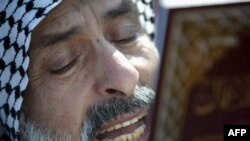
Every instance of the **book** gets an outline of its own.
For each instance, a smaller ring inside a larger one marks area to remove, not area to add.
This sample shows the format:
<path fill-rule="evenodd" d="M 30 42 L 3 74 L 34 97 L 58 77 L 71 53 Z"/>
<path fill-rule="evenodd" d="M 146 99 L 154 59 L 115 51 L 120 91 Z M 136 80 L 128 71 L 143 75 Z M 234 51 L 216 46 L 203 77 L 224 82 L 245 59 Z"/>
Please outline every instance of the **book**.
<path fill-rule="evenodd" d="M 250 40 L 250 3 L 246 1 L 231 1 L 226 2 L 197 4 L 191 2 L 187 5 L 169 4 L 168 11 L 168 18 L 166 35 L 164 45 L 158 89 L 158 94 L 156 100 L 155 117 L 153 123 L 153 133 L 151 140 L 156 141 L 223 141 L 223 126 L 227 124 L 240 125 L 250 124 L 250 48 L 249 44 Z"/>

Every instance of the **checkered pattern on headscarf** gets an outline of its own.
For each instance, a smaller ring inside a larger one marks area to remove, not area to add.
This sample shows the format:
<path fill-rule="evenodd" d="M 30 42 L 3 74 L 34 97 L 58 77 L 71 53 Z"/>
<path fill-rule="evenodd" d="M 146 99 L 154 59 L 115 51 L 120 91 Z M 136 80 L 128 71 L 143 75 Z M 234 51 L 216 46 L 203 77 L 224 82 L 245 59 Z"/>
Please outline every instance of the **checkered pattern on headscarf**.
<path fill-rule="evenodd" d="M 19 130 L 19 113 L 23 99 L 23 95 L 26 88 L 28 84 L 28 78 L 27 71 L 29 63 L 29 59 L 28 52 L 31 36 L 31 32 L 36 26 L 55 6 L 59 4 L 61 0 L 1 0 L 0 3 L 0 141 L 9 141 L 7 140 L 17 141 L 20 139 Z M 132 0 L 137 3 L 142 24 L 142 25 L 146 27 L 146 31 L 153 39 L 154 27 L 154 19 L 151 0 Z"/>

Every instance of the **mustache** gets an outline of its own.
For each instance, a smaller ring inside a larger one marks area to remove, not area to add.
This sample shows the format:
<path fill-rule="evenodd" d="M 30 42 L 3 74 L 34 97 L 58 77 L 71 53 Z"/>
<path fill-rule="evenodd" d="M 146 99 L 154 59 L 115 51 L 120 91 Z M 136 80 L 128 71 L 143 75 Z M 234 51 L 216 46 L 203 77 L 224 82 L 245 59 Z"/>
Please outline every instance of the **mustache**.
<path fill-rule="evenodd" d="M 126 114 L 132 113 L 139 109 L 144 108 L 149 108 L 151 104 L 152 104 L 154 100 L 155 94 L 154 90 L 148 86 L 137 86 L 134 91 L 133 95 L 127 98 L 114 97 L 100 104 L 92 106 L 87 110 L 87 118 L 83 123 L 83 129 L 81 135 L 81 139 L 84 141 L 93 141 L 97 131 L 100 129 L 102 124 L 112 119 L 116 119 L 119 116 Z"/>

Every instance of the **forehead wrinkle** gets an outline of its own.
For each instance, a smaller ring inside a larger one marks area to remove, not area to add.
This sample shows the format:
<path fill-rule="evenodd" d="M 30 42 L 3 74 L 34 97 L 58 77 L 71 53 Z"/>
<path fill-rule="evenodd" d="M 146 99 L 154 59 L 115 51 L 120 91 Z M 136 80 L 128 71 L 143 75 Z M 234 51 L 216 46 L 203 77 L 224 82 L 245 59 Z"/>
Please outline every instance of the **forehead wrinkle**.
<path fill-rule="evenodd" d="M 73 6 L 74 8 L 75 6 L 75 8 L 78 12 L 82 12 L 81 9 L 82 11 L 82 7 L 87 7 L 85 6 L 89 7 L 94 16 L 97 20 L 98 24 L 100 23 L 98 19 L 97 13 L 96 12 L 93 7 L 95 6 L 91 6 L 94 4 L 92 4 L 94 0 L 76 0 L 78 1 L 74 3 Z"/>
<path fill-rule="evenodd" d="M 37 27 L 37 31 L 42 30 L 44 30 L 42 28 L 47 25 L 49 24 L 58 22 L 58 18 L 59 19 L 69 13 L 73 11 L 73 9 L 70 9 L 66 11 L 62 13 L 61 13 L 58 15 L 48 20 L 46 20 L 46 19 L 41 22 Z"/>
<path fill-rule="evenodd" d="M 69 1 L 69 2 L 65 0 L 67 4 L 63 3 L 65 1 L 63 0 L 62 3 L 61 3 L 46 16 L 44 20 L 42 20 L 40 24 L 43 26 L 44 25 L 48 25 L 46 24 L 52 23 L 56 21 L 62 17 L 66 15 L 71 12 L 80 12 L 81 7 L 79 7 L 83 4 L 87 3 L 88 0 L 77 0 Z M 38 27 L 39 29 L 39 24 Z M 58 12 L 59 11 L 61 12 Z M 51 16 L 52 15 L 54 16 Z"/>
<path fill-rule="evenodd" d="M 96 20 L 98 25 L 100 25 L 100 22 L 96 12 L 98 11 L 95 11 L 91 3 L 89 6 Z"/>

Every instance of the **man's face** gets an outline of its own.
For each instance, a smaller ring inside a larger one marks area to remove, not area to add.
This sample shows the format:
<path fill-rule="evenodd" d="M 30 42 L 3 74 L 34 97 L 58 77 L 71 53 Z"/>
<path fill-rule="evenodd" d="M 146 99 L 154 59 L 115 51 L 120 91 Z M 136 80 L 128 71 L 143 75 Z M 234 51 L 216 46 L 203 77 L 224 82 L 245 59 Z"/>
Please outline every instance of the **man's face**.
<path fill-rule="evenodd" d="M 150 88 L 153 84 L 158 63 L 158 56 L 157 51 L 144 32 L 139 22 L 136 6 L 129 0 L 63 0 L 61 4 L 48 14 L 44 20 L 33 31 L 30 49 L 29 84 L 24 100 L 22 110 L 27 118 L 41 128 L 49 131 L 52 135 L 69 134 L 74 141 L 81 140 L 112 140 L 116 139 L 131 140 L 147 140 L 149 126 L 146 120 L 149 106 L 153 97 L 153 93 Z"/>

